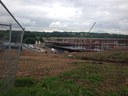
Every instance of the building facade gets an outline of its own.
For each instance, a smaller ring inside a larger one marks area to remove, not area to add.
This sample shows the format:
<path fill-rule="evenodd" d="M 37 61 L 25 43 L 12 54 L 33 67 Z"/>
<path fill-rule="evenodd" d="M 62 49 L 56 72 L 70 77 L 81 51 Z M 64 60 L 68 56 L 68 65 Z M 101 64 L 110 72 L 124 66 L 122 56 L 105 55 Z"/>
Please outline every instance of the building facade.
<path fill-rule="evenodd" d="M 92 51 L 105 50 L 109 49 L 116 48 L 128 47 L 128 39 L 122 39 L 106 38 L 49 38 L 46 43 L 48 45 L 52 47 L 57 47 L 70 49 L 74 50 L 89 51 L 89 50 Z"/>

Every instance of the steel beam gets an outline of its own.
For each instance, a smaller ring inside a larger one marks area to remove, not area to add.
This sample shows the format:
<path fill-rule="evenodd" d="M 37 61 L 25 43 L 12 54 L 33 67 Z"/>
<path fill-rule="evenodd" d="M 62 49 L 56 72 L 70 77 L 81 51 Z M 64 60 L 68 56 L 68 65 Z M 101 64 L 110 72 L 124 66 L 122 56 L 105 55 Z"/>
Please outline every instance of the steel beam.
<path fill-rule="evenodd" d="M 0 26 L 11 26 L 8 24 L 0 24 Z"/>

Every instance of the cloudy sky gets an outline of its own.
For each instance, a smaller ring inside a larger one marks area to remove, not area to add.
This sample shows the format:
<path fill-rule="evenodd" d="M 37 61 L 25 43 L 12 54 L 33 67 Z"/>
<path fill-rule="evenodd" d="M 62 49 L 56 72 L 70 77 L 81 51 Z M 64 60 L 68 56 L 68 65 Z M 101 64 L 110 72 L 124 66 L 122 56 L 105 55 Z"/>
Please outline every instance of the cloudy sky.
<path fill-rule="evenodd" d="M 28 30 L 48 31 L 76 31 L 78 32 L 83 31 L 87 32 L 93 24 L 95 21 L 96 23 L 96 24 L 92 30 L 92 32 L 104 32 L 122 34 L 128 34 L 128 0 L 2 0 L 8 8 L 13 14 L 21 24 L 24 27 Z M 1 15 L 4 16 L 0 20 L 5 22 L 8 20 L 3 18 L 7 17 L 6 18 L 8 17 Z"/>

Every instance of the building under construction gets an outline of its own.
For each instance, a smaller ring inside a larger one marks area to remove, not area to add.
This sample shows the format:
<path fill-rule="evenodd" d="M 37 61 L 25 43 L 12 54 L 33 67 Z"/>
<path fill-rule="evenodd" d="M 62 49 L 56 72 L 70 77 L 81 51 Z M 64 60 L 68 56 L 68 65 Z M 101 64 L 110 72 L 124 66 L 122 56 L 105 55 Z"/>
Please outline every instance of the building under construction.
<path fill-rule="evenodd" d="M 45 45 L 52 48 L 60 49 L 70 51 L 101 51 L 114 48 L 128 48 L 128 39 L 122 39 L 106 38 L 49 38 L 46 43 Z"/>

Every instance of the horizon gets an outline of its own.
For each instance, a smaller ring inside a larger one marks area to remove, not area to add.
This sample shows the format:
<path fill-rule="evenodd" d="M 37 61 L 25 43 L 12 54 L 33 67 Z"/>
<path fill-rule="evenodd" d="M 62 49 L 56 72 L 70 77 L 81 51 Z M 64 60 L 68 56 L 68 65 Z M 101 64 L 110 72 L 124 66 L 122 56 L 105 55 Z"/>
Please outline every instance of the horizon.
<path fill-rule="evenodd" d="M 94 34 L 92 33 L 101 34 L 109 34 L 121 35 L 128 35 L 128 34 L 119 33 L 119 34 L 118 33 L 114 33 L 104 32 L 84 32 L 80 31 L 82 32 L 74 31 L 55 31 L 57 30 L 51 31 L 34 31 L 26 30 L 24 31 L 31 32 L 44 32 L 48 33 L 59 32 L 59 33 L 63 32 L 67 32 L 68 34 L 68 32 L 77 33 L 88 33 L 92 34 L 90 33 Z"/>

